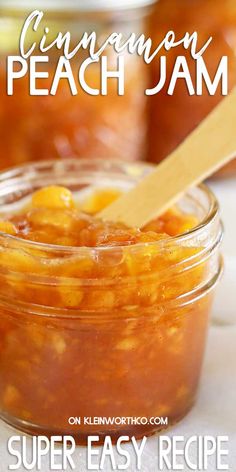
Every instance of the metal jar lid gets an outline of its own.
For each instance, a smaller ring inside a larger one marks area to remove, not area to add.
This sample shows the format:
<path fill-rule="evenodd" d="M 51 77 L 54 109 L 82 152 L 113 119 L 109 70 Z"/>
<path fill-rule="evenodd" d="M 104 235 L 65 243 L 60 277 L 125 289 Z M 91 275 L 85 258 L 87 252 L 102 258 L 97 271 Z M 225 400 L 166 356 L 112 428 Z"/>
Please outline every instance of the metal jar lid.
<path fill-rule="evenodd" d="M 155 0 L 0 0 L 0 8 L 9 9 L 15 9 L 19 11 L 32 11 L 36 9 L 38 10 L 53 11 L 80 11 L 84 12 L 89 11 L 99 11 L 129 10 L 129 9 L 145 7 L 155 3 Z"/>

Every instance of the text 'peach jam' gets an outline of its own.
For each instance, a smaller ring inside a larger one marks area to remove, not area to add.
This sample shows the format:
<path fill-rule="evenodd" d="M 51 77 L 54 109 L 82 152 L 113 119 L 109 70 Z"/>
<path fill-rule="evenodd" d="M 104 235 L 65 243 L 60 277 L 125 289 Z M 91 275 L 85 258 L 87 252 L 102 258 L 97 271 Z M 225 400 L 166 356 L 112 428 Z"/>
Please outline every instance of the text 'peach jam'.
<path fill-rule="evenodd" d="M 101 189 L 73 195 L 69 189 L 58 185 L 38 189 L 21 209 L 6 215 L 1 219 L 0 272 L 1 291 L 0 306 L 0 405 L 2 418 L 11 424 L 29 433 L 60 434 L 73 434 L 79 442 L 84 442 L 88 434 L 111 434 L 114 439 L 124 433 L 138 437 L 150 434 L 164 426 L 160 417 L 167 418 L 169 426 L 185 415 L 194 402 L 203 355 L 209 310 L 212 298 L 210 289 L 214 284 L 219 272 L 219 256 L 208 248 L 195 215 L 173 208 L 141 230 L 114 223 L 104 223 L 95 214 L 118 197 L 120 190 Z M 80 424 L 71 426 L 69 418 L 80 418 Z M 88 425 L 86 417 L 103 419 Z M 195 231 L 200 233 L 198 238 L 193 236 Z M 114 417 L 123 419 L 114 423 Z M 186 232 L 185 237 L 175 237 Z"/>

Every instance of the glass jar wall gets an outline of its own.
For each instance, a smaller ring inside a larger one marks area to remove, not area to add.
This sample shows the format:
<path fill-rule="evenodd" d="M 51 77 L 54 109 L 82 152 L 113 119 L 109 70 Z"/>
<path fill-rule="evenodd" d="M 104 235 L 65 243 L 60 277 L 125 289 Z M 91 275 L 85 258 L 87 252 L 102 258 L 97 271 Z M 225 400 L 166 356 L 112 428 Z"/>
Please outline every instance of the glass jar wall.
<path fill-rule="evenodd" d="M 37 242 L 35 230 L 31 235 L 31 241 L 0 232 L 0 333 L 1 337 L 0 358 L 0 417 L 12 425 L 31 434 L 71 434 L 82 444 L 90 434 L 97 434 L 102 438 L 108 434 L 114 439 L 123 434 L 139 438 L 175 423 L 187 413 L 195 401 L 203 357 L 212 298 L 222 267 L 219 249 L 222 233 L 217 204 L 213 195 L 203 186 L 190 190 L 179 203 L 178 208 L 184 216 L 193 215 L 199 223 L 191 230 L 173 238 L 166 235 L 162 238 L 126 245 L 119 232 L 116 245 L 110 245 L 106 236 L 101 246 L 66 246 Z M 125 164 L 90 159 L 47 162 L 20 168 L 0 175 L 0 219 L 27 209 L 32 218 L 29 204 L 34 193 L 46 185 L 62 185 L 72 191 L 74 200 L 79 207 L 84 198 L 96 190 L 108 188 L 126 191 L 152 169 L 142 164 Z M 79 224 L 78 234 L 87 234 L 77 217 L 71 222 L 67 206 L 59 218 L 55 212 L 50 217 L 47 210 L 45 223 L 40 212 L 40 225 L 46 224 L 47 234 L 52 232 L 60 234 L 60 226 L 66 227 L 70 235 Z M 107 424 L 84 424 L 83 417 L 96 417 L 107 418 Z M 134 418 L 134 422 L 109 426 L 109 418 Z M 69 417 L 81 417 L 81 424 L 70 425 L 68 421 Z M 137 417 L 145 417 L 148 423 L 135 423 Z M 158 423 L 160 417 L 168 418 L 168 424 Z M 175 225 L 177 220 L 172 218 L 169 225 Z"/>

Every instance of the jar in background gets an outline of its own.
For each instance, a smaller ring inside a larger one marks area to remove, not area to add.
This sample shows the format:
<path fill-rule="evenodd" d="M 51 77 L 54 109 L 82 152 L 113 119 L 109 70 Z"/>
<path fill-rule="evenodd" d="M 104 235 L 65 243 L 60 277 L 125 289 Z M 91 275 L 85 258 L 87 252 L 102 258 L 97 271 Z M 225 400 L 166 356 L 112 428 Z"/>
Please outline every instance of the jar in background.
<path fill-rule="evenodd" d="M 147 125 L 145 89 L 146 88 L 147 72 L 143 59 L 137 55 L 125 53 L 125 96 L 119 96 L 117 90 L 117 79 L 108 79 L 108 96 L 92 96 L 83 91 L 77 80 L 79 67 L 82 61 L 87 58 L 87 51 L 80 51 L 71 62 L 79 95 L 72 96 L 67 79 L 61 81 L 56 96 L 29 96 L 29 77 L 15 80 L 13 96 L 6 96 L 6 72 L 1 66 L 0 73 L 1 107 L 0 114 L 0 138 L 1 142 L 0 167 L 4 168 L 34 160 L 74 157 L 86 157 L 119 158 L 130 162 L 144 157 L 146 146 L 146 129 Z M 30 38 L 30 31 L 27 35 L 28 42 L 40 40 L 46 25 L 49 29 L 48 41 L 53 40 L 59 32 L 71 31 L 72 46 L 78 43 L 84 32 L 97 32 L 98 43 L 105 40 L 112 32 L 122 33 L 125 40 L 131 33 L 144 34 L 152 0 L 102 1 L 97 2 L 92 0 L 80 1 L 53 0 L 49 1 L 7 1 L 1 1 L 0 8 L 1 19 L 0 26 L 0 49 L 1 63 L 5 63 L 5 56 L 18 54 L 20 32 L 27 15 L 36 8 L 44 10 L 44 17 L 37 31 Z M 37 88 L 50 88 L 58 57 L 54 48 L 50 53 L 50 64 L 43 64 L 43 70 L 49 72 L 49 79 L 37 79 Z M 100 64 L 93 64 L 88 67 L 85 77 L 89 87 L 100 88 Z M 109 70 L 117 69 L 117 56 L 111 48 L 105 52 L 108 56 Z"/>
<path fill-rule="evenodd" d="M 178 204 L 183 213 L 195 215 L 200 224 L 189 232 L 176 237 L 131 246 L 67 247 L 36 243 L 0 233 L 0 416 L 9 424 L 27 433 L 52 435 L 71 434 L 81 443 L 85 443 L 88 435 L 95 434 L 102 438 L 109 434 L 114 440 L 122 434 L 139 438 L 171 425 L 182 418 L 192 406 L 196 397 L 205 345 L 210 310 L 215 287 L 222 269 L 219 247 L 222 234 L 217 203 L 212 193 L 204 185 L 189 191 Z M 75 196 L 99 188 L 111 187 L 124 191 L 130 188 L 153 167 L 142 164 L 127 164 L 89 159 L 47 162 L 23 167 L 0 175 L 0 218 L 23 207 L 34 191 L 46 185 L 62 185 L 72 190 Z M 83 417 L 127 418 L 127 424 L 84 424 Z M 147 423 L 128 423 L 128 418 L 147 418 Z M 68 424 L 71 417 L 81 418 L 81 424 Z M 167 423 L 160 422 L 162 417 L 168 419 Z"/>
<path fill-rule="evenodd" d="M 230 89 L 236 82 L 236 4 L 234 0 L 159 0 L 155 9 L 155 13 L 152 18 L 152 35 L 153 41 L 159 44 L 169 30 L 174 30 L 177 39 L 182 38 L 186 32 L 198 32 L 200 48 L 212 35 L 213 40 L 204 55 L 209 74 L 213 79 L 222 56 L 227 55 L 229 62 L 229 83 Z M 187 58 L 191 76 L 195 78 L 195 60 L 191 58 L 190 53 L 180 46 L 167 52 L 167 84 L 160 93 L 149 98 L 150 122 L 150 129 L 148 159 L 153 162 L 159 162 L 178 146 L 187 135 L 200 123 L 222 98 L 219 87 L 215 96 L 210 96 L 205 86 L 202 96 L 189 96 L 184 80 L 178 80 L 173 96 L 167 95 L 167 89 L 177 55 L 181 55 Z M 219 171 L 217 175 L 230 175 L 236 171 L 236 159 Z M 153 87 L 157 83 L 159 75 L 159 57 L 152 64 L 152 75 Z"/>

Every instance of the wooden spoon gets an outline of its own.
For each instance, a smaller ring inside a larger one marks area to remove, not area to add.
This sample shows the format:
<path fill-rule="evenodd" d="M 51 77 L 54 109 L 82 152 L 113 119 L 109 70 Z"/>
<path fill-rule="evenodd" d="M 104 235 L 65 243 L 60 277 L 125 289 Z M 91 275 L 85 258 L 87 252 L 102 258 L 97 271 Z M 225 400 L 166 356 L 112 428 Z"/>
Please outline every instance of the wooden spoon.
<path fill-rule="evenodd" d="M 163 161 L 154 170 L 132 189 L 123 195 L 113 203 L 97 215 L 104 220 L 124 223 L 128 226 L 140 228 L 172 206 L 189 188 L 200 183 L 225 164 L 236 155 L 236 87 L 188 137 L 182 144 Z"/>

